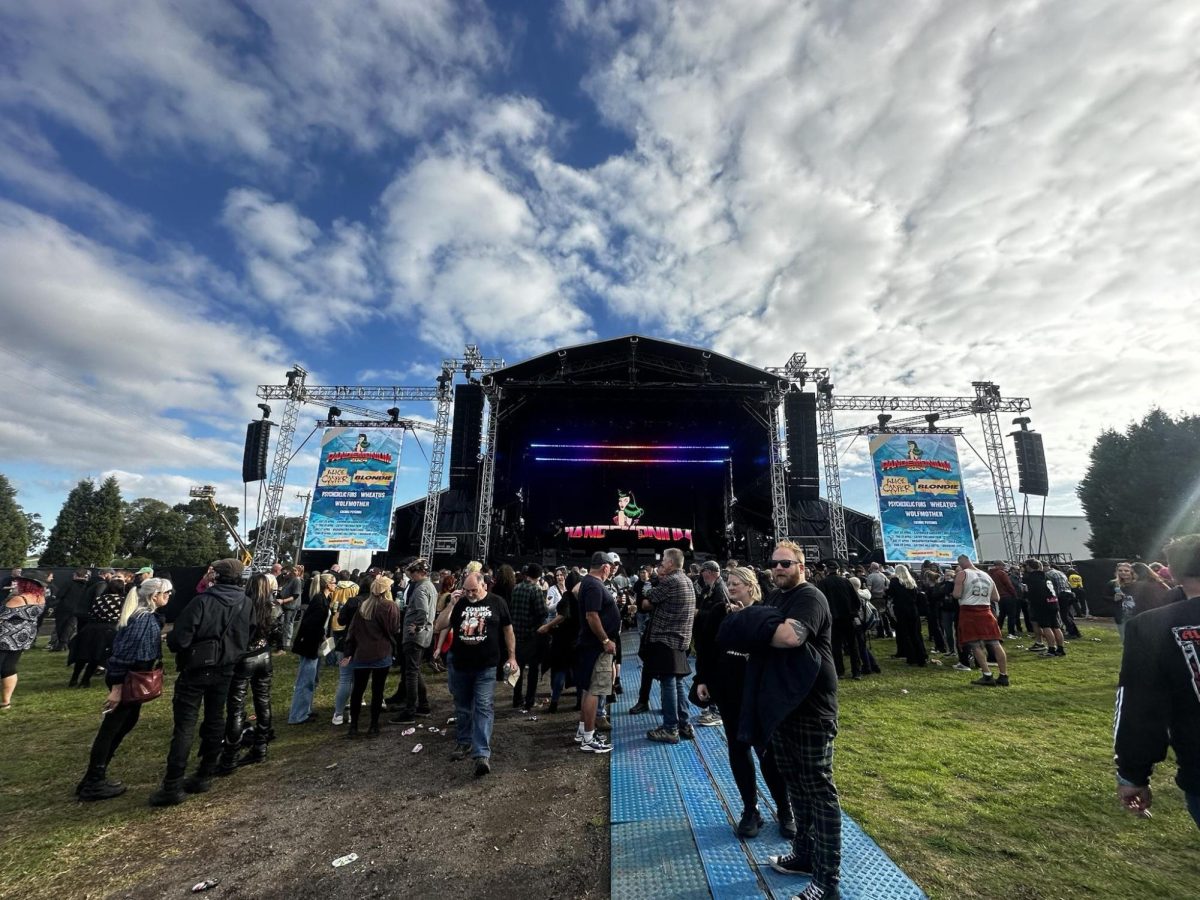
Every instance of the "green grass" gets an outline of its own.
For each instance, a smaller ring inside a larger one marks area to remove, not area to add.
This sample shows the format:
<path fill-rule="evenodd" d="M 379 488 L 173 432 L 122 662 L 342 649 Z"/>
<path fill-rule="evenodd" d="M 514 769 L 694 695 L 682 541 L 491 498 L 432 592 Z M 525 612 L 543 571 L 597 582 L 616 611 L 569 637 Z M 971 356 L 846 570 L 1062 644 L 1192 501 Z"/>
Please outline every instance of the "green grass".
<path fill-rule="evenodd" d="M 974 676 L 944 668 L 911 669 L 901 661 L 880 659 L 884 676 L 842 683 L 840 732 L 834 769 L 844 807 L 932 898 L 1195 897 L 1200 864 L 1200 838 L 1174 782 L 1174 762 L 1159 766 L 1154 779 L 1154 818 L 1139 821 L 1117 807 L 1112 770 L 1112 711 L 1121 651 L 1115 628 L 1085 625 L 1083 640 L 1069 643 L 1067 659 L 1041 660 L 1009 643 L 1011 689 L 969 687 Z M 877 657 L 892 653 L 892 641 L 876 641 Z"/>
<path fill-rule="evenodd" d="M 1200 868 L 1200 838 L 1172 781 L 1175 767 L 1168 762 L 1155 775 L 1154 818 L 1135 820 L 1116 806 L 1111 769 L 1111 717 L 1120 648 L 1112 628 L 1085 627 L 1085 641 L 1071 643 L 1066 660 L 1042 660 L 1013 649 L 1010 690 L 972 688 L 969 675 L 946 669 L 912 669 L 887 659 L 883 677 L 842 683 L 842 713 L 835 772 L 845 808 L 933 898 L 1193 898 Z M 214 801 L 154 811 L 144 804 L 162 774 L 170 727 L 170 699 L 152 702 L 114 761 L 112 774 L 131 786 L 118 800 L 83 806 L 72 797 L 98 723 L 103 688 L 67 689 L 63 655 L 34 650 L 25 655 L 13 709 L 0 717 L 0 897 L 99 897 L 145 879 L 148 865 L 164 865 L 192 827 L 214 820 L 249 791 L 268 782 L 273 767 L 255 767 L 238 777 L 238 790 L 216 792 Z M 277 761 L 323 752 L 330 730 L 280 727 L 270 752 Z M 294 656 L 277 657 L 273 710 L 282 722 L 295 672 Z M 318 708 L 329 710 L 336 678 L 332 669 L 322 669 Z M 877 656 L 890 654 L 891 642 L 877 641 Z M 132 848 L 135 861 L 124 859 L 124 847 Z"/>

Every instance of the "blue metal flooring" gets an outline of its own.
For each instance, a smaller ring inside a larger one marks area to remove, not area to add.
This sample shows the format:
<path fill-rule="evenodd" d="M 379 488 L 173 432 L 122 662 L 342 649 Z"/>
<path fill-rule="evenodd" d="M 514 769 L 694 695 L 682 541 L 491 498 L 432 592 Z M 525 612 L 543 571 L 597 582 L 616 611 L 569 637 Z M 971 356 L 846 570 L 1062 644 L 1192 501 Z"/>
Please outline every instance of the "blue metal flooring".
<path fill-rule="evenodd" d="M 787 900 L 805 887 L 808 879 L 780 875 L 769 867 L 767 856 L 788 852 L 789 844 L 779 835 L 773 802 L 759 774 L 759 807 L 766 823 L 756 839 L 740 840 L 734 830 L 741 811 L 741 801 L 728 764 L 727 747 L 723 727 L 696 728 L 696 742 L 683 741 L 678 745 L 655 744 L 646 739 L 646 731 L 662 723 L 657 704 L 658 686 L 651 691 L 651 712 L 631 717 L 626 711 L 636 700 L 642 676 L 641 663 L 636 654 L 638 635 L 624 635 L 621 702 L 612 715 L 614 750 L 610 759 L 612 894 L 614 900 L 641 900 L 645 898 L 771 898 Z M 843 836 L 841 894 L 842 900 L 925 900 L 925 895 L 850 818 L 843 813 Z M 700 713 L 692 706 L 692 718 Z"/>

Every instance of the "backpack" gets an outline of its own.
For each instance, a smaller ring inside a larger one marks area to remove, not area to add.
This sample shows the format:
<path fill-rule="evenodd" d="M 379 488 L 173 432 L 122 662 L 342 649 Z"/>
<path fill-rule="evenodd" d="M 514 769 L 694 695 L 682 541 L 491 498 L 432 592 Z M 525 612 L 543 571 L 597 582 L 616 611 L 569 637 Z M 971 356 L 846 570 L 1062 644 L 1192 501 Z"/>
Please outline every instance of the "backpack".
<path fill-rule="evenodd" d="M 861 600 L 861 620 L 864 627 L 869 630 L 875 629 L 878 625 L 880 620 L 878 611 L 874 605 L 870 600 Z"/>

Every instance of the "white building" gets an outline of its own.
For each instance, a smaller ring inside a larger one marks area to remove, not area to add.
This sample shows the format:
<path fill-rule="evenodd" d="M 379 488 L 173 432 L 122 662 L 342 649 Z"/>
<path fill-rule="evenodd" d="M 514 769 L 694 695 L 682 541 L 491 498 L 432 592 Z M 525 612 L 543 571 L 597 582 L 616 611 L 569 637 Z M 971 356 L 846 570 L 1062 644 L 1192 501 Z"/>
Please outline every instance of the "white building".
<path fill-rule="evenodd" d="M 1085 543 L 1091 536 L 1090 527 L 1084 516 L 1053 515 L 1042 517 L 1031 516 L 1023 522 L 1022 548 L 1024 552 L 1069 554 L 1073 559 L 1091 559 L 1093 555 Z M 1006 556 L 999 515 L 976 513 L 975 518 L 979 533 L 978 548 L 980 560 L 1002 559 Z"/>

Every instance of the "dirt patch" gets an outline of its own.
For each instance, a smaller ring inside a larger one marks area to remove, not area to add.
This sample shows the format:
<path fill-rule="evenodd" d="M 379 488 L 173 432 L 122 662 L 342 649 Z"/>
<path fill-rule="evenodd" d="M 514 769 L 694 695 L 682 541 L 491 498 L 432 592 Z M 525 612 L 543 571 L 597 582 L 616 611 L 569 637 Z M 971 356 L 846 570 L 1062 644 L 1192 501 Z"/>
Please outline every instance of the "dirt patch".
<path fill-rule="evenodd" d="M 286 756 L 286 742 L 276 741 L 269 764 L 245 768 L 229 779 L 218 779 L 212 792 L 189 799 L 183 808 L 163 810 L 142 830 L 145 843 L 121 841 L 128 857 L 120 867 L 125 872 L 144 866 L 152 871 L 112 897 L 180 897 L 195 883 L 214 877 L 220 884 L 204 897 L 360 898 L 365 896 L 461 898 L 604 897 L 609 896 L 608 759 L 580 753 L 573 741 L 574 713 L 539 714 L 534 722 L 510 708 L 504 687 L 498 691 L 492 775 L 476 780 L 471 762 L 449 762 L 454 738 L 421 730 L 403 737 L 404 726 L 385 724 L 380 738 L 349 741 L 328 724 L 329 709 L 320 710 L 320 724 L 280 727 L 328 730 L 329 740 L 293 759 Z M 442 728 L 452 710 L 443 676 L 429 684 L 436 715 L 425 723 Z M 333 859 L 356 852 L 358 861 L 335 869 Z M 189 807 L 188 828 L 176 829 L 177 812 Z M 137 860 L 139 845 L 147 858 Z"/>

